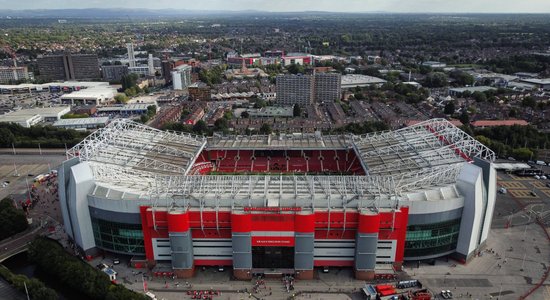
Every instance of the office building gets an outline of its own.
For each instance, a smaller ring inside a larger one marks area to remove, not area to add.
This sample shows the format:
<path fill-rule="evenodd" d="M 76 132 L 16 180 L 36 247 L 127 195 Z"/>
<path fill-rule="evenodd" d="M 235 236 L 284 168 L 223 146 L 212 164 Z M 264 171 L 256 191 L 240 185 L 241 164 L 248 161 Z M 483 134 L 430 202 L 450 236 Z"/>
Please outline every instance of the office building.
<path fill-rule="evenodd" d="M 42 78 L 48 80 L 65 80 L 69 81 L 74 80 L 88 80 L 100 78 L 98 57 L 94 54 L 76 54 L 64 53 L 66 54 L 43 56 L 37 59 L 41 79 Z"/>

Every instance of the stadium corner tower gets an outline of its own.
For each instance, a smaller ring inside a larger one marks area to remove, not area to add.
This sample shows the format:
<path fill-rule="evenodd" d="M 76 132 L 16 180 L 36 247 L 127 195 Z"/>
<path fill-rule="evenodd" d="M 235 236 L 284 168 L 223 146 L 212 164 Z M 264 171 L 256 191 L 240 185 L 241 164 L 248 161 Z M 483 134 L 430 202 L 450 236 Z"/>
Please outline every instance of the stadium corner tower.
<path fill-rule="evenodd" d="M 401 268 L 403 261 L 430 259 L 449 255 L 467 263 L 483 246 L 488 236 L 496 198 L 496 173 L 492 164 L 495 157 L 493 152 L 444 119 L 433 119 L 402 129 L 357 136 L 352 135 L 324 136 L 317 134 L 295 134 L 239 136 L 209 138 L 159 130 L 126 120 L 115 120 L 68 151 L 68 159 L 59 168 L 59 192 L 66 232 L 86 255 L 96 255 L 100 250 L 139 257 L 149 267 L 170 266 L 178 277 L 192 277 L 195 268 L 202 266 L 231 266 L 236 278 L 247 279 L 258 273 L 279 272 L 305 279 L 313 278 L 314 267 L 352 267 L 357 279 L 370 279 L 384 270 Z"/>

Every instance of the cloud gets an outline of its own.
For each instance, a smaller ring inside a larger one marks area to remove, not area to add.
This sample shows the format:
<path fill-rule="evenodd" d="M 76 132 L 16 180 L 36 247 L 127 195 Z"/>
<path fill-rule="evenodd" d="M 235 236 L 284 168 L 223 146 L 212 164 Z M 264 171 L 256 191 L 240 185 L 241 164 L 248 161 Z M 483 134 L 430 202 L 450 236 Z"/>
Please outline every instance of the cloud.
<path fill-rule="evenodd" d="M 255 10 L 278 11 L 324 11 L 347 12 L 369 12 L 376 11 L 399 12 L 448 12 L 463 13 L 472 12 L 495 13 L 516 13 L 520 12 L 531 13 L 550 13 L 550 1 L 546 0 L 466 0 L 460 1 L 438 0 L 203 0 L 199 1 L 181 0 L 119 0 L 115 1 L 109 0 L 90 0 L 86 1 L 72 0 L 22 0 L 18 1 L 8 0 L 0 0 L 0 7 L 7 9 L 15 9 L 20 10 L 24 9 L 71 8 L 122 8 L 177 9 L 204 10 Z"/>

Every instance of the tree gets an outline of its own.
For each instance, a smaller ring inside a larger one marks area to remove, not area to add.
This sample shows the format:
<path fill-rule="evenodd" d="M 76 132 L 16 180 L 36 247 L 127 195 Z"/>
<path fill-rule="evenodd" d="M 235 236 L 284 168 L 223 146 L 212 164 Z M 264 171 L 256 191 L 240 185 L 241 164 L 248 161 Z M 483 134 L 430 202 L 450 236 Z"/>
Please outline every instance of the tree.
<path fill-rule="evenodd" d="M 473 85 L 473 84 L 475 80 L 473 76 L 463 71 L 459 70 L 454 70 L 456 71 L 451 72 L 449 76 L 456 80 L 455 81 L 457 85 L 464 86 L 469 85 Z"/>
<path fill-rule="evenodd" d="M 127 103 L 129 99 L 127 95 L 125 94 L 120 93 L 118 94 L 114 97 L 114 98 L 117 103 L 123 103 L 121 104 Z"/>
<path fill-rule="evenodd" d="M 470 122 L 469 115 L 467 111 L 465 110 L 464 110 L 459 117 L 460 122 L 466 125 L 467 124 Z"/>
<path fill-rule="evenodd" d="M 445 105 L 444 109 L 444 113 L 447 115 L 452 115 L 455 111 L 455 105 L 453 101 L 450 101 Z"/>
<path fill-rule="evenodd" d="M 270 134 L 272 133 L 272 129 L 270 125 L 267 123 L 263 123 L 261 127 L 260 128 L 260 134 Z"/>
<path fill-rule="evenodd" d="M 208 131 L 207 125 L 204 120 L 199 120 L 193 127 L 193 132 L 203 135 L 207 133 Z"/>
<path fill-rule="evenodd" d="M 472 95 L 476 102 L 485 102 L 487 101 L 487 97 L 485 93 L 477 91 L 472 94 Z"/>
<path fill-rule="evenodd" d="M 4 239 L 27 229 L 28 227 L 28 223 L 25 214 L 22 210 L 15 208 L 11 199 L 5 197 L 0 203 L 0 240 Z"/>
<path fill-rule="evenodd" d="M 522 101 L 522 106 L 524 107 L 528 107 L 534 109 L 536 106 L 536 101 L 533 97 L 529 96 L 526 96 Z"/>
<path fill-rule="evenodd" d="M 228 125 L 228 120 L 225 118 L 220 118 L 216 120 L 214 124 L 214 130 L 219 131 L 223 131 L 223 132 L 227 131 L 229 126 Z"/>
<path fill-rule="evenodd" d="M 248 111 L 243 111 L 240 116 L 242 117 L 240 118 L 249 118 L 250 115 L 249 115 Z"/>
<path fill-rule="evenodd" d="M 295 63 L 291 64 L 287 67 L 285 68 L 287 69 L 289 73 L 294 74 L 302 74 L 306 71 L 305 70 L 304 66 L 303 66 L 299 64 L 293 64 Z"/>
<path fill-rule="evenodd" d="M 293 116 L 296 117 L 300 117 L 302 113 L 302 111 L 299 105 L 297 104 L 295 104 L 293 108 Z"/>
<path fill-rule="evenodd" d="M 0 147 L 10 147 L 13 145 L 11 144 L 15 142 L 15 137 L 13 133 L 7 129 L 5 128 L 0 128 Z"/>
<path fill-rule="evenodd" d="M 262 108 L 267 106 L 266 100 L 265 102 L 263 99 L 258 99 L 255 101 L 254 108 Z"/>
<path fill-rule="evenodd" d="M 133 73 L 126 75 L 122 76 L 121 81 L 123 91 L 124 90 L 135 87 L 137 85 L 138 75 L 134 73 Z"/>
<path fill-rule="evenodd" d="M 426 77 L 425 82 L 426 86 L 433 88 L 443 87 L 447 86 L 448 82 L 448 78 L 446 74 L 441 72 L 432 72 L 434 73 L 429 73 Z"/>

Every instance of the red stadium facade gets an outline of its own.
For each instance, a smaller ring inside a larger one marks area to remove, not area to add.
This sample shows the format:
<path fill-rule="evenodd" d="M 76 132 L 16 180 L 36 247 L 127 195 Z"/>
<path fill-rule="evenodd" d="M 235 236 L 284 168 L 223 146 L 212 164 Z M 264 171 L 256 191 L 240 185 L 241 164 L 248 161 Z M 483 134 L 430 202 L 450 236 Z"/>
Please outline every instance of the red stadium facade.
<path fill-rule="evenodd" d="M 315 242 L 328 252 L 313 256 L 313 266 L 318 267 L 355 267 L 354 251 L 342 256 L 342 242 L 349 244 L 350 249 L 354 249 L 358 234 L 373 234 L 378 236 L 378 248 L 387 249 L 385 257 L 378 257 L 386 262 L 390 261 L 396 269 L 400 269 L 403 261 L 408 212 L 408 207 L 402 207 L 397 211 L 391 211 L 375 213 L 363 213 L 355 211 L 339 212 L 316 211 L 307 213 L 301 210 L 287 210 L 283 208 L 279 211 L 273 210 L 265 212 L 260 210 L 242 211 L 238 213 L 227 211 L 198 211 L 192 208 L 182 214 L 173 215 L 166 210 L 156 210 L 142 205 L 141 210 L 143 233 L 147 260 L 150 265 L 156 262 L 153 246 L 154 239 L 169 239 L 169 232 L 184 232 L 190 230 L 194 245 L 205 241 L 215 246 L 216 240 L 221 242 L 231 240 L 233 232 L 251 233 L 251 247 L 295 247 L 295 237 L 297 233 L 311 233 Z M 191 276 L 196 266 L 233 266 L 232 259 L 219 254 L 194 259 L 192 267 L 178 274 L 186 276 Z M 356 277 L 363 279 L 373 278 L 375 272 L 362 272 L 356 269 Z M 235 275 L 242 278 L 244 274 L 254 274 L 254 269 L 236 271 Z M 302 278 L 310 278 L 313 272 L 303 272 Z M 330 249 L 336 254 L 330 256 Z M 284 269 L 294 269 L 288 266 Z"/>

